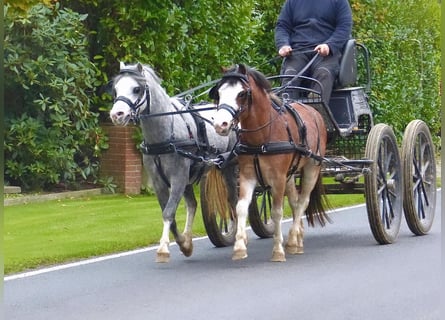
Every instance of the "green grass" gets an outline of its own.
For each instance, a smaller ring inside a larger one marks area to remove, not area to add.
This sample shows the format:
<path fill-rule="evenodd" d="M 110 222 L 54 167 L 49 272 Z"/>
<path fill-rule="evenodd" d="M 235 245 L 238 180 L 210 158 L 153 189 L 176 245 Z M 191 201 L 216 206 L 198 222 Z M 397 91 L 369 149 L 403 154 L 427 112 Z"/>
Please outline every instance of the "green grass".
<path fill-rule="evenodd" d="M 48 201 L 43 203 L 9 206 L 4 208 L 4 246 L 5 274 L 15 273 L 23 270 L 122 251 L 133 249 L 157 243 L 162 231 L 162 223 L 161 212 L 155 196 L 138 196 L 130 197 L 122 195 L 102 195 L 88 198 Z M 197 236 L 205 234 L 200 214 L 197 214 L 194 230 Z M 185 219 L 185 207 L 181 204 L 177 215 L 178 225 L 183 227 Z"/>
<path fill-rule="evenodd" d="M 5 275 L 45 266 L 144 247 L 150 244 L 157 244 L 162 233 L 162 223 L 161 212 L 156 197 L 144 195 L 136 196 L 112 195 L 102 195 L 85 198 L 49 201 L 41 203 L 18 205 L 4 207 L 4 249 Z M 338 207 L 356 204 L 364 201 L 363 195 L 337 195 L 328 197 L 330 202 L 334 207 Z M 199 206 L 194 225 L 194 236 L 202 236 L 206 234 Z M 178 226 L 182 229 L 185 222 L 185 207 L 182 201 L 179 207 L 177 215 Z"/>

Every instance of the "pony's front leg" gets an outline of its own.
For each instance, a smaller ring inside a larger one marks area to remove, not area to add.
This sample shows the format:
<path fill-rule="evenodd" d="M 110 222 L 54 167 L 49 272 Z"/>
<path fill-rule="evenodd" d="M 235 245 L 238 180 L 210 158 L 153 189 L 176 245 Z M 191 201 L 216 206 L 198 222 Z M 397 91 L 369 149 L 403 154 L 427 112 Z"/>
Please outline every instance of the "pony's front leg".
<path fill-rule="evenodd" d="M 169 235 L 171 222 L 168 220 L 164 220 L 163 223 L 163 230 L 162 235 L 160 240 L 160 244 L 157 250 L 156 261 L 156 262 L 161 263 L 165 263 L 169 262 L 170 257 L 169 246 L 170 241 L 169 239 Z"/>
<path fill-rule="evenodd" d="M 236 208 L 237 217 L 238 221 L 237 228 L 236 239 L 233 251 L 232 260 L 239 260 L 243 259 L 247 257 L 247 245 L 248 239 L 246 230 L 246 226 L 248 213 L 248 208 L 251 200 L 243 199 L 239 199 Z"/>
<path fill-rule="evenodd" d="M 185 186 L 178 183 L 174 184 L 174 180 L 171 185 L 173 186 L 171 191 L 167 202 L 164 208 L 162 213 L 163 217 L 163 230 L 162 235 L 160 241 L 160 245 L 157 252 L 156 262 L 164 263 L 169 262 L 170 257 L 169 246 L 170 241 L 169 238 L 169 232 L 171 231 L 175 237 L 176 241 L 183 242 L 183 237 L 179 235 L 175 218 L 177 208 L 181 198 L 184 192 Z"/>
<path fill-rule="evenodd" d="M 236 239 L 233 251 L 232 260 L 239 260 L 247 258 L 247 247 L 248 239 L 246 229 L 247 220 L 248 214 L 248 210 L 256 184 L 255 179 L 250 181 L 240 182 L 240 196 L 236 206 L 237 222 L 237 228 Z"/>
<path fill-rule="evenodd" d="M 274 223 L 275 228 L 273 237 L 274 243 L 271 261 L 276 262 L 282 262 L 286 261 L 284 248 L 283 247 L 283 237 L 282 232 L 281 225 L 283 214 L 283 193 L 278 193 L 278 195 L 273 195 L 273 201 L 271 211 L 271 217 Z"/>

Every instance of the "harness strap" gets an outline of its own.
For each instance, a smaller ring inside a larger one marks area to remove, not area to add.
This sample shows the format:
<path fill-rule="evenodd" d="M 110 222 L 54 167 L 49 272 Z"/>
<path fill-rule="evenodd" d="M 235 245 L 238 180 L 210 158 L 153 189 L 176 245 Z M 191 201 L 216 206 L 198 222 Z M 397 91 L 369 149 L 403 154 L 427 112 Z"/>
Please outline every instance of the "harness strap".
<path fill-rule="evenodd" d="M 193 160 L 194 162 L 191 167 L 191 174 L 194 164 L 204 162 L 207 164 L 211 164 L 222 165 L 223 160 L 220 157 L 220 150 L 207 144 L 198 143 L 194 140 L 185 139 L 183 140 L 174 140 L 153 144 L 147 144 L 145 141 L 140 144 L 140 148 L 143 154 L 148 155 L 153 155 L 158 156 L 162 154 L 176 153 L 186 158 Z M 204 170 L 204 166 L 198 176 L 196 180 L 199 180 Z M 211 154 L 217 155 L 217 157 L 213 159 L 208 156 Z M 160 166 L 158 166 L 159 171 Z"/>
<path fill-rule="evenodd" d="M 283 106 L 279 104 L 276 99 L 271 96 L 272 107 L 278 112 L 281 113 L 285 110 L 281 107 Z"/>
<path fill-rule="evenodd" d="M 162 167 L 159 154 L 154 157 L 154 162 L 156 166 L 157 170 L 165 184 L 169 187 L 170 189 L 171 185 Z M 190 168 L 189 175 L 192 176 L 190 177 L 195 176 L 194 180 L 190 183 L 192 184 L 197 183 L 201 178 L 205 170 L 204 166 L 199 167 L 199 169 L 200 170 L 196 171 L 197 166 L 193 165 Z"/>
<path fill-rule="evenodd" d="M 294 118 L 297 123 L 297 125 L 299 128 L 300 137 L 303 145 L 307 145 L 307 128 L 299 113 L 293 108 L 289 104 L 285 104 L 286 108 L 290 111 Z M 316 153 L 318 153 L 320 149 L 320 136 L 318 133 L 317 138 L 317 148 Z M 319 128 L 317 123 L 315 120 L 315 124 L 317 128 L 317 132 L 319 132 Z M 316 156 L 312 156 L 313 159 Z M 301 106 L 305 107 L 304 105 Z M 310 154 L 312 154 L 311 151 Z"/>
<path fill-rule="evenodd" d="M 256 146 L 246 145 L 247 144 L 238 143 L 234 151 L 238 154 L 263 154 L 267 155 L 285 153 L 291 153 L 297 151 L 299 147 L 303 150 L 308 150 L 302 146 L 297 147 L 293 142 L 287 141 L 282 141 L 278 142 L 271 142 Z"/>
<path fill-rule="evenodd" d="M 195 122 L 195 123 L 197 130 L 197 137 L 200 145 L 203 146 L 203 152 L 207 153 L 210 148 L 210 145 L 206 129 L 206 124 L 202 117 L 198 117 L 197 114 L 193 113 L 191 114 Z M 190 109 L 193 109 L 192 105 L 191 107 L 190 105 Z"/>
<path fill-rule="evenodd" d="M 294 166 L 290 167 L 287 174 L 289 178 L 293 173 L 295 173 L 296 172 L 300 163 L 302 157 L 300 157 L 302 156 L 298 157 L 297 163 Z M 293 164 L 293 160 L 294 161 L 296 157 L 296 153 L 294 153 L 294 157 L 293 157 L 292 162 Z"/>
<path fill-rule="evenodd" d="M 204 120 L 198 115 L 193 112 L 201 110 L 194 110 L 190 105 L 186 112 L 191 114 L 193 119 L 194 119 L 197 130 L 197 138 L 195 138 L 190 126 L 185 120 L 182 114 L 183 112 L 177 109 L 177 108 L 173 103 L 173 107 L 177 110 L 174 112 L 168 113 L 169 115 L 179 114 L 185 123 L 190 138 L 181 140 L 175 140 L 173 135 L 171 140 L 153 144 L 146 144 L 145 141 L 141 144 L 141 149 L 143 153 L 148 155 L 161 154 L 173 153 L 177 152 L 181 153 L 182 149 L 196 148 L 206 154 L 209 152 L 217 152 L 216 148 L 211 147 L 209 143 Z M 188 157 L 196 160 L 198 157 Z M 163 113 L 162 115 L 166 115 L 167 113 Z M 172 129 L 172 133 L 174 136 L 174 132 Z"/>
<path fill-rule="evenodd" d="M 303 120 L 300 115 L 290 104 L 286 103 L 284 105 L 286 109 L 293 117 L 297 124 L 297 126 L 299 130 L 299 134 L 301 142 L 303 145 L 307 145 L 307 128 Z"/>
<path fill-rule="evenodd" d="M 147 144 L 144 140 L 140 145 L 141 150 L 143 154 L 150 155 L 157 155 L 164 154 L 173 153 L 177 152 L 178 148 L 187 148 L 197 147 L 196 141 L 188 139 L 184 139 L 182 140 L 174 140 L 162 142 L 161 143 Z"/>
<path fill-rule="evenodd" d="M 317 151 L 316 149 L 317 154 L 319 153 L 320 149 L 320 135 L 317 135 Z M 317 131 L 320 132 L 319 129 L 318 124 L 315 120 L 315 124 L 317 128 Z M 320 163 L 319 165 L 321 165 L 321 160 Z"/>
<path fill-rule="evenodd" d="M 322 161 L 324 158 L 313 153 L 305 146 L 307 145 L 298 144 L 288 141 L 282 141 L 278 142 L 271 142 L 257 146 L 251 146 L 240 143 L 237 144 L 235 148 L 235 154 L 241 154 L 256 155 L 254 154 L 268 155 L 299 152 L 302 155 L 320 161 Z"/>
<path fill-rule="evenodd" d="M 262 188 L 265 188 L 266 186 L 259 163 L 259 159 L 258 154 L 255 154 L 253 161 L 254 161 L 254 166 L 256 174 L 258 181 Z"/>
<path fill-rule="evenodd" d="M 160 160 L 160 156 L 158 155 L 157 154 L 154 158 L 154 162 L 158 171 L 158 172 L 160 175 L 165 184 L 170 188 L 171 186 L 170 182 L 169 182 L 167 177 L 164 172 L 162 168 Z"/>

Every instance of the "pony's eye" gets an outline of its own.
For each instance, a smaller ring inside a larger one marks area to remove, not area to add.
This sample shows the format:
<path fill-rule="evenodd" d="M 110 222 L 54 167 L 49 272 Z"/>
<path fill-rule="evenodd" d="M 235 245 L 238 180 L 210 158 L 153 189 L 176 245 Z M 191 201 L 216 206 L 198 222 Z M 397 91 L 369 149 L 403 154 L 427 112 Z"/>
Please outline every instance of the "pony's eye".
<path fill-rule="evenodd" d="M 246 97 L 246 93 L 247 95 L 246 91 L 241 91 L 238 95 L 239 98 L 243 98 Z"/>
<path fill-rule="evenodd" d="M 141 88 L 140 87 L 136 87 L 133 89 L 133 93 L 136 94 L 140 94 L 141 90 Z"/>

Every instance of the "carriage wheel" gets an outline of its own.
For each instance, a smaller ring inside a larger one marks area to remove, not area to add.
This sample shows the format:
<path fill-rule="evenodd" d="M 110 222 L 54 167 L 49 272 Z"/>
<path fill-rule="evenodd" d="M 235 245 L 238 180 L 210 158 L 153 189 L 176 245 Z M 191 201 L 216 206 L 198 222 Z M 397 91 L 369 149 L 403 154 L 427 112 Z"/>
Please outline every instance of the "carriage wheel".
<path fill-rule="evenodd" d="M 236 222 L 233 218 L 231 219 L 226 219 L 221 216 L 219 212 L 209 212 L 208 200 L 206 196 L 205 183 L 207 176 L 205 175 L 201 178 L 200 187 L 201 209 L 202 213 L 203 221 L 205 228 L 209 238 L 213 245 L 217 247 L 224 247 L 233 245 L 235 241 L 236 229 Z"/>
<path fill-rule="evenodd" d="M 274 223 L 271 218 L 271 194 L 269 188 L 257 187 L 254 192 L 251 203 L 249 207 L 249 220 L 251 227 L 255 234 L 261 238 L 269 238 L 273 236 L 274 230 Z"/>
<path fill-rule="evenodd" d="M 366 157 L 374 162 L 370 166 L 371 172 L 365 175 L 365 190 L 368 218 L 371 230 L 377 242 L 381 244 L 388 244 L 394 242 L 398 235 L 400 227 L 402 214 L 403 191 L 402 172 L 401 164 L 395 136 L 393 130 L 388 125 L 382 124 L 378 124 L 372 128 L 367 139 L 365 153 Z"/>
<path fill-rule="evenodd" d="M 405 218 L 410 229 L 415 235 L 424 235 L 428 233 L 431 228 L 434 219 L 436 198 L 436 169 L 434 148 L 430 132 L 427 125 L 422 120 L 413 120 L 408 125 L 404 134 L 402 147 L 403 175 L 405 188 L 404 189 L 404 200 L 403 205 L 405 214 Z"/>

